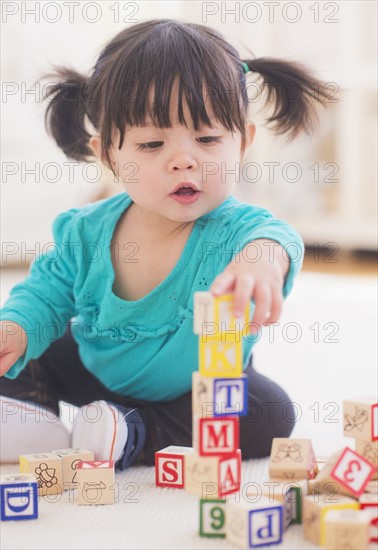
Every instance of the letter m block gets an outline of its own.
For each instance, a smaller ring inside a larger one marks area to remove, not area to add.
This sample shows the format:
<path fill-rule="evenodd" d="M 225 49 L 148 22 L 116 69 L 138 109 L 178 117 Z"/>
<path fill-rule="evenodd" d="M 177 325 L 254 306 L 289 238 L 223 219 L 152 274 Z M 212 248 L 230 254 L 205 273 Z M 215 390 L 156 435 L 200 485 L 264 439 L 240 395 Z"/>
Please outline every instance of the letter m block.
<path fill-rule="evenodd" d="M 156 486 L 161 487 L 184 488 L 185 455 L 193 451 L 192 447 L 176 446 L 169 446 L 155 453 L 155 478 Z"/>
<path fill-rule="evenodd" d="M 239 447 L 239 417 L 225 417 L 224 419 L 214 418 L 199 418 L 199 456 L 210 456 L 227 454 L 236 452 Z"/>

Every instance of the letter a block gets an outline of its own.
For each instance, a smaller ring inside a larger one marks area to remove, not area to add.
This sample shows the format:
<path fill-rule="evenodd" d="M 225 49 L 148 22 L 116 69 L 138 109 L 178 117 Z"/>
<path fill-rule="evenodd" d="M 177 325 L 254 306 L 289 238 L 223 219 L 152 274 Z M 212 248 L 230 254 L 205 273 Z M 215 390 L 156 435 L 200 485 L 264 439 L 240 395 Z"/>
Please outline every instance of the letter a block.
<path fill-rule="evenodd" d="M 283 505 L 278 502 L 271 501 L 265 497 L 260 497 L 257 503 L 248 503 L 243 501 L 236 503 L 228 500 L 226 508 L 226 540 L 232 544 L 242 548 L 257 548 L 267 545 L 278 544 L 282 542 L 283 532 Z"/>
<path fill-rule="evenodd" d="M 77 448 L 68 448 L 70 449 L 54 450 L 50 451 L 63 459 L 62 460 L 63 478 L 63 486 L 64 490 L 73 489 L 77 488 L 78 484 L 76 479 L 77 475 L 77 468 L 78 464 L 82 461 L 94 461 L 94 455 L 93 451 L 86 450 Z"/>
<path fill-rule="evenodd" d="M 234 296 L 232 293 L 225 294 L 215 297 L 210 291 L 204 292 L 194 292 L 194 325 L 193 330 L 195 334 L 202 335 L 210 332 L 219 339 L 222 333 L 229 332 L 233 334 L 239 333 L 239 336 L 243 331 L 244 327 L 249 323 L 250 309 L 250 303 L 247 304 L 243 318 L 239 319 L 235 318 L 233 314 Z"/>
<path fill-rule="evenodd" d="M 316 460 L 310 439 L 274 438 L 272 444 L 269 468 L 269 474 L 270 478 L 293 479 L 311 479 L 315 477 L 316 473 Z"/>
<path fill-rule="evenodd" d="M 198 371 L 194 371 L 192 377 L 192 409 L 194 413 L 200 416 L 204 416 L 221 417 L 229 415 L 245 415 L 247 412 L 248 400 L 247 395 L 248 381 L 247 377 L 244 373 L 238 378 L 213 378 L 205 376 L 201 376 Z"/>
<path fill-rule="evenodd" d="M 204 500 L 200 499 L 200 528 L 199 533 L 201 537 L 218 538 L 225 538 L 226 534 L 226 504 L 225 500 Z"/>
<path fill-rule="evenodd" d="M 344 433 L 344 437 L 350 437 L 367 441 L 378 441 L 378 404 L 374 398 L 363 398 L 353 401 L 343 401 Z"/>
<path fill-rule="evenodd" d="M 375 466 L 368 461 L 363 457 L 351 449 L 346 447 L 330 473 L 330 477 L 347 489 L 357 498 L 364 492 L 366 486 L 375 474 Z"/>
<path fill-rule="evenodd" d="M 169 446 L 155 453 L 155 478 L 156 486 L 161 487 L 184 488 L 184 472 L 185 468 L 184 466 L 185 456 L 194 450 L 190 447 L 178 446 Z"/>
<path fill-rule="evenodd" d="M 226 455 L 226 454 L 236 452 L 239 447 L 239 419 L 236 417 L 227 417 L 226 419 L 222 420 L 218 418 L 199 418 L 199 456 L 205 456 Z"/>
<path fill-rule="evenodd" d="M 241 452 L 239 448 L 234 454 L 201 457 L 197 452 L 193 451 L 185 456 L 185 490 L 189 493 L 200 497 L 207 500 L 210 498 L 215 499 L 223 499 L 225 495 L 233 493 L 238 491 L 240 487 L 241 475 Z"/>
<path fill-rule="evenodd" d="M 114 461 L 81 461 L 77 467 L 77 475 L 76 479 L 78 484 L 76 498 L 77 504 L 93 505 L 102 504 L 113 504 L 115 500 L 114 487 L 115 480 Z"/>
<path fill-rule="evenodd" d="M 38 515 L 38 489 L 35 476 L 30 474 L 10 474 L 0 476 L 0 517 L 1 521 L 18 520 L 37 519 Z"/>
<path fill-rule="evenodd" d="M 19 457 L 20 465 L 20 473 L 32 473 L 36 478 L 38 489 L 38 495 L 43 496 L 51 494 L 55 495 L 63 492 L 63 485 L 62 462 L 60 457 L 53 453 L 41 453 L 37 454 L 22 455 Z"/>

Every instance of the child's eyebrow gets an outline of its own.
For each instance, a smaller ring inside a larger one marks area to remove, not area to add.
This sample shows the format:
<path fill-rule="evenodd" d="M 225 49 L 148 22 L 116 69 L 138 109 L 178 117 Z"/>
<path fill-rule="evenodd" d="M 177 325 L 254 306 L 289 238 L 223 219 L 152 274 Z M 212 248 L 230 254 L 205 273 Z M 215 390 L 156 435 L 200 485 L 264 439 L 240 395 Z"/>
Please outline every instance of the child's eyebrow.
<path fill-rule="evenodd" d="M 134 130 L 142 129 L 145 127 L 153 127 L 158 128 L 154 123 L 153 125 L 152 121 L 147 120 L 140 126 L 134 126 L 130 129 L 136 131 Z M 216 125 L 220 123 L 215 119 L 213 118 L 209 118 L 209 122 L 210 121 L 212 125 Z M 200 124 L 201 125 L 207 125 L 201 121 Z"/>

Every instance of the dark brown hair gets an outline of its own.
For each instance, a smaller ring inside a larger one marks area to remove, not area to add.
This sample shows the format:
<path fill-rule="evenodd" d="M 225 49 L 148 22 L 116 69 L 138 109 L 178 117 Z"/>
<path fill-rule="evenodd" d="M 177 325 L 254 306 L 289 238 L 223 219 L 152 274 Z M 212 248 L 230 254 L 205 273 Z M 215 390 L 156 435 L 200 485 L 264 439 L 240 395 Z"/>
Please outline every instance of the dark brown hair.
<path fill-rule="evenodd" d="M 120 32 L 102 50 L 89 78 L 82 76 L 72 69 L 54 66 L 54 72 L 41 78 L 53 77 L 55 82 L 48 87 L 46 98 L 50 100 L 45 115 L 46 128 L 66 155 L 71 159 L 88 161 L 95 160 L 93 151 L 89 146 L 90 134 L 85 123 L 86 116 L 101 136 L 101 144 L 107 164 L 111 165 L 108 150 L 112 144 L 112 138 L 115 128 L 119 131 L 120 138 L 118 148 L 122 147 L 126 125 L 142 125 L 148 116 L 156 126 L 164 128 L 171 127 L 169 116 L 170 100 L 174 81 L 179 78 L 179 97 L 178 116 L 180 124 L 185 124 L 182 106 L 182 95 L 186 97 L 195 131 L 201 123 L 210 124 L 205 107 L 206 94 L 217 120 L 230 131 L 240 130 L 244 144 L 246 119 L 249 103 L 243 62 L 247 64 L 250 71 L 260 76 L 267 91 L 265 102 L 273 104 L 273 113 L 266 120 L 276 134 L 287 134 L 291 141 L 301 132 L 312 133 L 317 119 L 315 103 L 323 104 L 331 98 L 324 83 L 318 80 L 301 64 L 272 58 L 241 59 L 238 53 L 218 32 L 207 26 L 166 19 L 159 19 L 139 23 Z M 150 106 L 149 93 L 154 84 L 154 101 Z"/>

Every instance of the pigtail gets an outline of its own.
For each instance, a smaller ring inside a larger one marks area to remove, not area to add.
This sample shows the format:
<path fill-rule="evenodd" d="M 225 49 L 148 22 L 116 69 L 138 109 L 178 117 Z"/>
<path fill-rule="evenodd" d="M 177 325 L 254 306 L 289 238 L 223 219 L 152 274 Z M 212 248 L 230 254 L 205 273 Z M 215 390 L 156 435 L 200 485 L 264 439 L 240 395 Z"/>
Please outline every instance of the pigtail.
<path fill-rule="evenodd" d="M 93 160 L 86 157 L 94 157 L 94 153 L 88 144 L 91 136 L 87 131 L 85 127 L 86 103 L 86 89 L 87 79 L 75 71 L 70 69 L 59 67 L 54 67 L 55 73 L 46 75 L 42 78 L 47 78 L 51 77 L 58 81 L 48 87 L 44 97 L 50 101 L 45 114 L 45 126 L 47 131 L 55 140 L 57 144 L 69 158 L 81 161 Z"/>
<path fill-rule="evenodd" d="M 334 97 L 326 88 L 326 83 L 318 80 L 302 65 L 296 62 L 291 62 L 270 58 L 260 58 L 244 61 L 252 72 L 258 73 L 262 78 L 267 89 L 267 94 L 264 106 L 273 102 L 273 114 L 267 118 L 267 125 L 271 124 L 274 132 L 278 134 L 288 133 L 290 141 L 303 131 L 308 134 L 314 133 L 318 118 L 316 107 L 319 103 L 323 105 L 330 100 L 335 101 Z"/>

